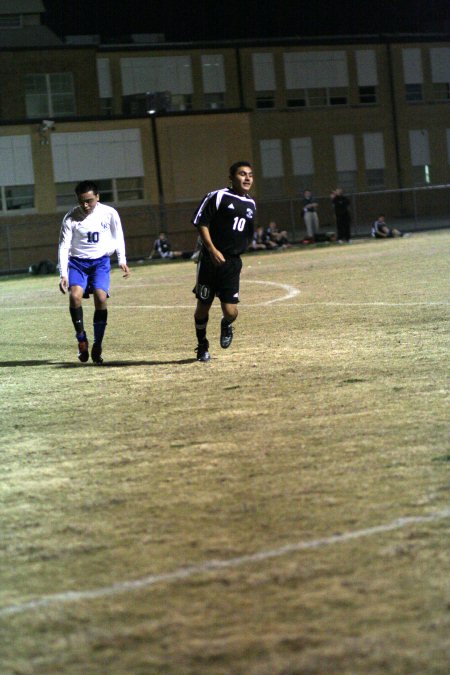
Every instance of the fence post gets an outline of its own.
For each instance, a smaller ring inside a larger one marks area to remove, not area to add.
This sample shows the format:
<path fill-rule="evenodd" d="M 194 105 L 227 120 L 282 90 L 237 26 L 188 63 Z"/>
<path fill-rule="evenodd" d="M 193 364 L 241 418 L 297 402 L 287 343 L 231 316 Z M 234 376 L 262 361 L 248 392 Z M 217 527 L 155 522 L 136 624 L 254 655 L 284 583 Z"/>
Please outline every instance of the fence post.
<path fill-rule="evenodd" d="M 5 226 L 6 228 L 6 235 L 7 249 L 8 267 L 8 271 L 12 272 L 12 261 L 11 246 L 10 231 L 10 227 L 8 222 Z"/>
<path fill-rule="evenodd" d="M 356 195 L 352 193 L 351 198 L 352 202 L 353 220 L 353 234 L 357 233 L 356 232 L 357 226 L 357 212 L 356 199 Z"/>
<path fill-rule="evenodd" d="M 413 189 L 413 197 L 414 215 L 415 225 L 417 229 L 418 220 L 417 215 L 417 204 L 416 189 Z"/>
<path fill-rule="evenodd" d="M 292 241 L 295 241 L 296 236 L 295 217 L 294 200 L 290 198 L 290 207 L 291 227 L 291 231 Z"/>

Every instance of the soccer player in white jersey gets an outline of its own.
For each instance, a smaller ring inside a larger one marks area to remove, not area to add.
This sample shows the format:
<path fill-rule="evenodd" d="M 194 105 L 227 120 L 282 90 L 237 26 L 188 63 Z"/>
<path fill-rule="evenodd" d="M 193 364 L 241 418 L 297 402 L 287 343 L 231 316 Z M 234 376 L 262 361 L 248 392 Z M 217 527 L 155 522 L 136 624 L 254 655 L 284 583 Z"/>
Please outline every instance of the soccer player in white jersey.
<path fill-rule="evenodd" d="M 251 165 L 244 160 L 233 164 L 228 172 L 232 186 L 208 193 L 201 202 L 194 214 L 192 222 L 197 228 L 202 243 L 197 270 L 197 280 L 194 290 L 197 300 L 197 304 L 194 317 L 197 340 L 197 360 L 203 362 L 210 361 L 209 343 L 206 337 L 206 331 L 210 308 L 216 295 L 220 298 L 223 316 L 221 321 L 220 346 L 225 349 L 230 346 L 233 338 L 233 323 L 238 316 L 239 288 L 240 274 L 242 266 L 241 253 L 246 251 L 253 236 L 256 211 L 256 203 L 249 195 L 253 182 L 253 173 Z"/>
<path fill-rule="evenodd" d="M 89 360 L 89 345 L 84 326 L 82 302 L 82 298 L 93 294 L 95 308 L 93 320 L 94 340 L 91 352 L 92 361 L 98 365 L 102 364 L 102 343 L 107 321 L 107 300 L 109 296 L 110 274 L 110 256 L 116 251 L 119 267 L 123 270 L 123 278 L 129 278 L 130 271 L 127 265 L 123 232 L 120 217 L 115 209 L 107 205 L 100 203 L 98 187 L 93 181 L 82 181 L 74 188 L 79 204 L 65 215 L 61 226 L 58 255 L 59 259 L 60 280 L 59 287 L 63 295 L 69 290 L 69 308 L 78 343 L 78 358 L 83 364 Z"/>

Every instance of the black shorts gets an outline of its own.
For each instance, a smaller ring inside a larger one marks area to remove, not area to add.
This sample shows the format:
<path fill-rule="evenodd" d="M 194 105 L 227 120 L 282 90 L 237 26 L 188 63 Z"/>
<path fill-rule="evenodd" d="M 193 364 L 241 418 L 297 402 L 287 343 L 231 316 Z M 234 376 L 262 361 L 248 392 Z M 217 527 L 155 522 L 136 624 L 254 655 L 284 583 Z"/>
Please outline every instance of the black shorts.
<path fill-rule="evenodd" d="M 242 267 L 242 261 L 240 256 L 232 256 L 226 259 L 224 263 L 219 266 L 215 266 L 206 252 L 202 252 L 197 268 L 197 278 L 196 285 L 193 290 L 198 300 L 205 304 L 211 304 L 215 296 L 219 297 L 220 301 L 229 304 L 237 304 L 239 301 L 239 288 L 240 274 Z"/>

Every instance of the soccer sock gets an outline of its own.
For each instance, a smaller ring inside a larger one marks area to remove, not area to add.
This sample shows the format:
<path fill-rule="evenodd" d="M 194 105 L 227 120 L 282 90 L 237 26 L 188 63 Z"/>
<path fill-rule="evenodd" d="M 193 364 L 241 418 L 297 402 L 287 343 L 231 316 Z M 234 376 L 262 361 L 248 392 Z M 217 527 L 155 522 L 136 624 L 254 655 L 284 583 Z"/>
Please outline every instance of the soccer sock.
<path fill-rule="evenodd" d="M 196 331 L 197 339 L 199 343 L 203 343 L 206 342 L 206 332 L 208 320 L 209 316 L 207 318 L 201 321 L 200 322 L 196 320 L 195 323 L 195 327 Z"/>
<path fill-rule="evenodd" d="M 78 340 L 82 340 L 86 337 L 85 335 L 83 319 L 83 309 L 81 306 L 76 308 L 70 307 L 70 312 L 72 321 L 76 332 L 76 336 Z"/>
<path fill-rule="evenodd" d="M 223 317 L 221 320 L 221 326 L 223 327 L 227 327 L 233 323 L 235 319 L 233 318 L 231 321 L 226 319 Z"/>
<path fill-rule="evenodd" d="M 107 309 L 96 309 L 94 313 L 93 321 L 94 335 L 94 341 L 96 345 L 101 345 L 104 335 L 107 323 Z"/>

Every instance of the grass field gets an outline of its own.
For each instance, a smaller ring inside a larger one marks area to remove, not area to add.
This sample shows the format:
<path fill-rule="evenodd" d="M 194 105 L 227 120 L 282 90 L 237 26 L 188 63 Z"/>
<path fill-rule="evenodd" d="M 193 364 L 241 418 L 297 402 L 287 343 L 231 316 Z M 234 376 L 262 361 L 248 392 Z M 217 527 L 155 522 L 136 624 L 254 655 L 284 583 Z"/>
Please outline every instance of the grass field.
<path fill-rule="evenodd" d="M 239 316 L 232 347 L 225 352 L 218 347 L 220 308 L 214 306 L 209 327 L 212 360 L 208 365 L 195 362 L 193 321 L 195 265 L 187 262 L 135 266 L 129 281 L 114 270 L 103 367 L 78 363 L 66 298 L 57 291 L 57 277 L 8 278 L 0 281 L 1 308 L 0 674 L 177 674 L 281 675 L 339 673 L 448 673 L 448 451 L 447 447 L 448 251 L 450 232 L 417 234 L 409 238 L 245 256 Z M 92 300 L 84 303 L 87 327 L 91 324 Z"/>

